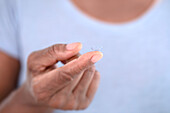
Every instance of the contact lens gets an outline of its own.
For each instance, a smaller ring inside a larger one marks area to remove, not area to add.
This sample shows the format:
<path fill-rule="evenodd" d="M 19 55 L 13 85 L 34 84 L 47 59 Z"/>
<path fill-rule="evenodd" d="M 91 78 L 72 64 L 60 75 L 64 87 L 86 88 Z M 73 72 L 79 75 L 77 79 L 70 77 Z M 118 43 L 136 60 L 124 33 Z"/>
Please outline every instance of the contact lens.
<path fill-rule="evenodd" d="M 98 47 L 94 46 L 95 47 L 91 47 L 91 51 L 102 51 L 103 47 L 102 46 Z"/>

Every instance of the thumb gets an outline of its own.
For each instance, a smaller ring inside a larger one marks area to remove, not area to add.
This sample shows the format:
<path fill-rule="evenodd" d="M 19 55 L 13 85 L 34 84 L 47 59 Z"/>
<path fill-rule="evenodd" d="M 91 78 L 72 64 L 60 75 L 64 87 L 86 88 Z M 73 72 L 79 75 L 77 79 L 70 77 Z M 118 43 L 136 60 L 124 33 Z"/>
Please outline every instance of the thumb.
<path fill-rule="evenodd" d="M 100 60 L 103 56 L 103 54 L 101 52 L 97 51 L 92 51 L 94 52 L 89 52 L 80 56 L 79 58 L 75 59 L 72 61 L 57 69 L 56 71 L 60 71 L 60 75 L 69 76 L 73 79 L 78 75 L 80 74 L 90 67 L 95 63 Z"/>
<path fill-rule="evenodd" d="M 48 67 L 49 67 L 55 64 L 59 61 L 63 61 L 68 59 L 71 58 L 71 57 L 76 55 L 81 50 L 82 46 L 82 44 L 78 42 L 77 43 L 67 44 L 57 44 L 42 50 L 34 52 L 30 55 L 27 62 L 29 69 L 33 70 L 34 71 L 42 71 Z"/>
<path fill-rule="evenodd" d="M 40 80 L 39 80 L 42 85 L 42 87 L 49 87 L 46 89 L 50 89 L 54 88 L 56 90 L 50 90 L 54 93 L 59 90 L 66 86 L 74 79 L 79 76 L 82 76 L 82 74 L 86 69 L 90 67 L 95 63 L 102 58 L 102 53 L 97 51 L 93 51 L 95 52 L 90 52 L 82 55 L 78 58 L 73 60 L 61 67 L 51 71 L 45 74 L 48 74 L 48 76 L 42 76 Z M 47 88 L 42 88 L 45 89 Z"/>

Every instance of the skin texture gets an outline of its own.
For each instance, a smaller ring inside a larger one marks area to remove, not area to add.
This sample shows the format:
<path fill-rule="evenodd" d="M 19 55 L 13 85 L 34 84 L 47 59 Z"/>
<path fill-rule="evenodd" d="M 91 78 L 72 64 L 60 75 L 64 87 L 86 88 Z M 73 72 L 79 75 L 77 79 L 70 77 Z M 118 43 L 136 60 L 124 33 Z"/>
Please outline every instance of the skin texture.
<path fill-rule="evenodd" d="M 71 0 L 74 5 L 84 13 L 91 17 L 98 20 L 107 22 L 112 23 L 116 23 L 120 24 L 121 23 L 125 23 L 136 19 L 140 17 L 148 11 L 155 2 L 157 0 Z"/>
<path fill-rule="evenodd" d="M 65 44 L 57 44 L 43 50 L 38 51 L 34 52 L 29 56 L 27 64 L 28 70 L 27 68 L 28 76 L 26 82 L 17 90 L 12 93 L 1 105 L 0 110 L 1 113 L 13 112 L 14 113 L 16 108 L 25 113 L 42 113 L 51 112 L 55 109 L 70 110 L 79 110 L 87 108 L 91 102 L 95 94 L 99 84 L 100 76 L 99 72 L 95 68 L 94 63 L 95 63 L 102 58 L 102 53 L 97 51 L 89 52 L 80 56 L 79 52 L 82 46 L 80 43 L 74 43 L 75 48 L 66 48 L 69 47 Z M 53 66 L 59 61 L 60 61 L 66 64 L 61 67 Z"/>
<path fill-rule="evenodd" d="M 99 83 L 100 75 L 95 69 L 94 63 L 91 60 L 92 56 L 96 54 L 102 54 L 98 52 L 91 52 L 80 56 L 79 52 L 81 48 L 81 43 L 75 50 L 66 49 L 66 45 L 62 44 L 53 46 L 46 49 L 34 52 L 30 55 L 28 60 L 27 79 L 24 84 L 20 87 L 16 89 L 16 86 L 18 78 L 18 74 L 20 69 L 20 65 L 19 61 L 11 57 L 3 52 L 0 52 L 0 103 L 0 113 L 18 113 L 19 110 L 22 113 L 51 113 L 54 109 L 72 110 L 77 109 L 75 110 L 83 109 L 87 108 L 92 100 L 97 89 Z M 72 0 L 73 3 L 82 11 L 88 15 L 100 20 L 108 22 L 117 23 L 121 23 L 134 20 L 143 14 L 151 7 L 155 0 L 92 0 Z M 65 65 L 62 67 L 56 67 L 55 64 L 59 61 L 63 62 Z"/>

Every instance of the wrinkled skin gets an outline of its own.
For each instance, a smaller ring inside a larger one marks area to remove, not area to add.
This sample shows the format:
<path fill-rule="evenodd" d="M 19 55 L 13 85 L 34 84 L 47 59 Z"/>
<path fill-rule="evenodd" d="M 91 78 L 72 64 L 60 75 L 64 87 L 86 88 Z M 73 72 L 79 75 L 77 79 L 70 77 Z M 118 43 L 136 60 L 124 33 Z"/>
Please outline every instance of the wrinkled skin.
<path fill-rule="evenodd" d="M 80 43 L 76 43 L 73 45 L 78 45 L 73 49 L 72 47 L 72 50 L 67 50 L 67 48 L 65 44 L 58 44 L 48 48 L 40 51 L 34 52 L 29 56 L 27 65 L 28 69 L 28 79 L 25 86 L 28 91 L 31 100 L 29 104 L 35 105 L 39 105 L 57 109 L 68 110 L 78 110 L 87 108 L 91 102 L 93 98 L 98 87 L 100 76 L 99 72 L 95 70 L 95 68 L 94 63 L 102 57 L 101 53 L 96 51 L 87 53 L 83 55 L 80 56 L 79 52 L 81 48 L 81 44 Z M 56 65 L 55 65 L 58 61 L 62 61 L 65 65 L 61 67 L 56 67 Z M 91 61 L 92 57 L 96 60 Z M 98 55 L 95 58 L 94 57 L 94 55 Z"/>

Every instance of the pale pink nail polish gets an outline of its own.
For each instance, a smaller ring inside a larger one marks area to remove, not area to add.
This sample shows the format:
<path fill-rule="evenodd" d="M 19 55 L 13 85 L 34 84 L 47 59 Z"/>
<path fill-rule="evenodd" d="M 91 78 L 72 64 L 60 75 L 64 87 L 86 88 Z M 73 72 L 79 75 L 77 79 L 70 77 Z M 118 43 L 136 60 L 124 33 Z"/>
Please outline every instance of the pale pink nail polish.
<path fill-rule="evenodd" d="M 67 44 L 66 48 L 68 49 L 66 50 L 73 50 L 81 44 L 79 43 L 70 43 L 72 44 Z"/>
<path fill-rule="evenodd" d="M 100 60 L 103 56 L 103 55 L 104 54 L 101 53 L 93 55 L 93 57 L 91 59 L 92 62 L 95 63 Z"/>

